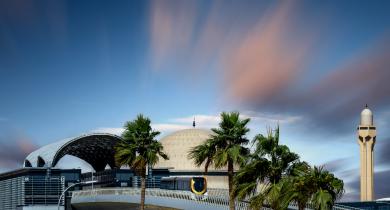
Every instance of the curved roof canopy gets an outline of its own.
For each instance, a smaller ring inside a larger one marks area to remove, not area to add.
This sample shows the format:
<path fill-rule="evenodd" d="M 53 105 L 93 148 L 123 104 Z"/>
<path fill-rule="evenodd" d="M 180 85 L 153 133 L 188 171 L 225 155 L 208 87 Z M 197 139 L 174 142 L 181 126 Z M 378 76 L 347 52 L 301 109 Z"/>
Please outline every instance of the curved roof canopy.
<path fill-rule="evenodd" d="M 114 156 L 115 152 L 114 147 L 121 138 L 118 136 L 111 134 L 104 133 L 102 134 L 96 133 L 98 134 L 90 134 L 84 135 L 74 138 L 70 138 L 44 146 L 28 155 L 24 162 L 24 167 L 55 167 L 59 160 L 66 155 L 71 155 L 79 158 L 89 163 L 96 171 L 100 171 L 104 170 L 107 164 L 112 168 L 116 168 Z"/>

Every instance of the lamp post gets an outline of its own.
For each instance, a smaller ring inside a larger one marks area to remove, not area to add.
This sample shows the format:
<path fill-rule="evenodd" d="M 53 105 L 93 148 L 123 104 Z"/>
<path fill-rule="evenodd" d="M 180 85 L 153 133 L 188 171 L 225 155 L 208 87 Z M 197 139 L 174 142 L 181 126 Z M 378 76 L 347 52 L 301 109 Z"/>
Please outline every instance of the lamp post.
<path fill-rule="evenodd" d="M 78 182 L 71 185 L 66 188 L 61 194 L 58 201 L 58 210 L 60 210 L 60 203 L 62 198 L 69 189 L 75 186 L 82 184 L 92 184 L 98 182 L 95 180 L 91 180 L 93 181 L 82 182 Z"/>

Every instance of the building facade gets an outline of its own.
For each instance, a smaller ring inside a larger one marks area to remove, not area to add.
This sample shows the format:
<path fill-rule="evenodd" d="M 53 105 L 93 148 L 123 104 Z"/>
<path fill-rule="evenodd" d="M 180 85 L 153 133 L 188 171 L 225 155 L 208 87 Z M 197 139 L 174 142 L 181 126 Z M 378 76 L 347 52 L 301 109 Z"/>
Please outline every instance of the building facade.
<path fill-rule="evenodd" d="M 79 182 L 80 178 L 81 170 L 77 169 L 62 170 L 58 169 L 30 168 L 26 168 L 0 174 L 0 210 L 24 210 L 43 209 L 41 210 L 57 209 L 58 202 L 61 194 L 66 187 L 71 185 L 74 183 Z M 60 201 L 61 210 L 66 206 L 66 198 L 62 198 Z"/>

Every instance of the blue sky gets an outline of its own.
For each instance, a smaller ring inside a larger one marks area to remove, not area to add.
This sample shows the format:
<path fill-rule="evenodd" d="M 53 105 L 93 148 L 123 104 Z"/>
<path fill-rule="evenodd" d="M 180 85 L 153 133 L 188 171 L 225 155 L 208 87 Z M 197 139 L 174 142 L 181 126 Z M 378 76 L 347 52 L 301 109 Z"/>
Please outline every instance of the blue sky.
<path fill-rule="evenodd" d="M 357 198 L 358 150 L 355 131 L 359 118 L 359 113 L 367 102 L 373 110 L 379 133 L 376 151 L 376 162 L 377 180 L 383 179 L 390 174 L 389 157 L 386 152 L 390 142 L 389 122 L 390 110 L 389 64 L 390 5 L 388 1 L 328 1 L 324 2 L 304 1 L 81 1 L 17 1 L 0 1 L 0 137 L 1 153 L 0 170 L 4 171 L 18 167 L 26 154 L 38 147 L 64 138 L 94 131 L 108 131 L 118 133 L 124 122 L 133 119 L 139 112 L 151 117 L 155 128 L 167 133 L 191 126 L 192 118 L 196 116 L 199 127 L 206 128 L 216 126 L 220 111 L 240 110 L 246 117 L 252 117 L 250 136 L 266 131 L 266 127 L 280 123 L 283 141 L 303 158 L 313 164 L 324 164 L 347 182 L 347 198 Z M 390 195 L 390 191 L 379 187 L 378 196 Z"/>

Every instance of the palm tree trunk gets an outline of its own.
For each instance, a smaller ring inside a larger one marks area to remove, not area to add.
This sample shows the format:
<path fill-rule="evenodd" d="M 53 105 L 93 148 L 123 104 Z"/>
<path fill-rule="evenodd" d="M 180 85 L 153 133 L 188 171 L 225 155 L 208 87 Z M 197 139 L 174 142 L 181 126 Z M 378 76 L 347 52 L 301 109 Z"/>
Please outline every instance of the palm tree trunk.
<path fill-rule="evenodd" d="M 298 202 L 298 209 L 300 210 L 304 210 L 306 206 L 306 204 L 304 203 Z"/>
<path fill-rule="evenodd" d="M 228 177 L 229 193 L 229 209 L 231 210 L 235 210 L 235 201 L 232 191 L 233 193 L 233 163 L 232 161 L 228 161 Z"/>
<path fill-rule="evenodd" d="M 140 209 L 143 210 L 145 209 L 145 199 L 146 183 L 146 169 L 144 168 L 142 168 L 141 181 L 141 202 Z"/>

